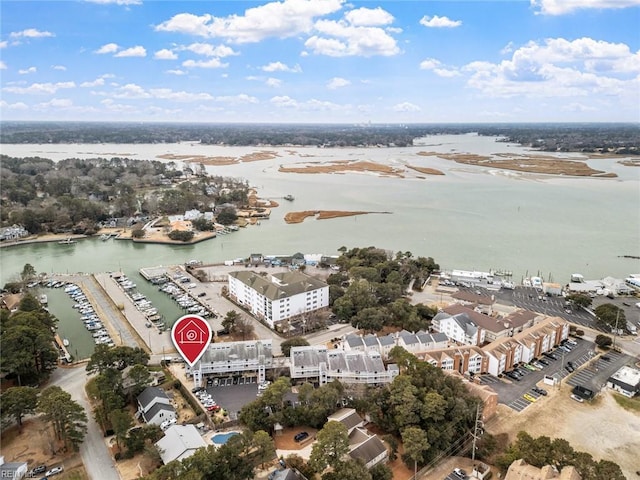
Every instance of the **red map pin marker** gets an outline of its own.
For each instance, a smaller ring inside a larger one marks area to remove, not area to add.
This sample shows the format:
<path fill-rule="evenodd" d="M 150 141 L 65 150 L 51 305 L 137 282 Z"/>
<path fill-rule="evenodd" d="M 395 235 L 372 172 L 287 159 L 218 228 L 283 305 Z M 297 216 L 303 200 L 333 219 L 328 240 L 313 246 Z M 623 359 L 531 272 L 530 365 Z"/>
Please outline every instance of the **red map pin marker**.
<path fill-rule="evenodd" d="M 178 319 L 174 324 L 171 331 L 171 337 L 175 347 L 190 367 L 191 367 L 202 357 L 209 345 L 213 334 L 211 327 L 205 319 L 197 315 L 187 315 Z"/>

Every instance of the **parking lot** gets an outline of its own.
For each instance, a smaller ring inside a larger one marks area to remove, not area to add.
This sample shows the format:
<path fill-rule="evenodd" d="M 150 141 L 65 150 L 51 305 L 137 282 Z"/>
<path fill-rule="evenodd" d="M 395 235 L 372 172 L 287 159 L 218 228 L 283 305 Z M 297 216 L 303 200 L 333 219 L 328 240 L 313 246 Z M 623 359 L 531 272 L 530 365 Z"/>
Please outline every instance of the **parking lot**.
<path fill-rule="evenodd" d="M 584 340 L 577 340 L 578 345 L 568 353 L 557 349 L 554 354 L 559 358 L 555 360 L 548 357 L 543 358 L 550 364 L 537 371 L 531 371 L 525 368 L 520 368 L 522 375 L 518 381 L 512 379 L 505 376 L 501 378 L 486 374 L 481 376 L 481 383 L 489 385 L 498 393 L 500 402 L 519 412 L 535 402 L 541 399 L 542 395 L 531 390 L 546 376 L 553 377 L 562 383 L 568 377 L 566 383 L 572 386 L 580 385 L 598 392 L 606 382 L 607 378 L 623 365 L 631 361 L 633 357 L 612 351 L 606 355 L 609 361 L 595 359 L 595 344 Z M 556 388 L 550 385 L 540 384 L 541 388 L 545 389 Z M 572 374 L 566 367 L 570 364 L 575 370 Z M 531 398 L 524 398 L 525 394 Z"/>
<path fill-rule="evenodd" d="M 234 377 L 224 377 L 219 379 L 217 386 L 210 385 L 206 387 L 207 392 L 213 397 L 214 401 L 229 413 L 229 418 L 233 420 L 237 419 L 237 415 L 243 406 L 255 400 L 258 392 L 258 387 L 256 381 L 256 377 L 241 377 L 235 379 L 236 383 L 234 385 Z"/>

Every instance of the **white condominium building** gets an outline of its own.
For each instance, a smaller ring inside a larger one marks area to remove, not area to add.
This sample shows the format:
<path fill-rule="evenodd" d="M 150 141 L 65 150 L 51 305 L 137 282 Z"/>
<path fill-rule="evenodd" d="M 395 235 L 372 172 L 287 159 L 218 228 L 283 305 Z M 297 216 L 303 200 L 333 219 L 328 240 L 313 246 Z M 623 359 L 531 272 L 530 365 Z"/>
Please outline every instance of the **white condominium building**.
<path fill-rule="evenodd" d="M 276 328 L 279 324 L 292 318 L 313 311 L 329 307 L 329 286 L 324 282 L 300 272 L 286 272 L 263 276 L 251 271 L 236 271 L 229 273 L 228 280 L 229 295 L 239 304 L 250 310 L 253 315 L 267 323 L 272 328 Z"/>

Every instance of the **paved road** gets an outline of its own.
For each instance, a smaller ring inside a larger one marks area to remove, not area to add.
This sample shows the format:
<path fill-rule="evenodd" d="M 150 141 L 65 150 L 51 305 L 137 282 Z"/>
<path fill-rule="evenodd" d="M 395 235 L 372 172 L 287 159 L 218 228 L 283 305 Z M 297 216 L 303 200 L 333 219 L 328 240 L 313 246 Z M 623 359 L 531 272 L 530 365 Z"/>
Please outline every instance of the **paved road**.
<path fill-rule="evenodd" d="M 95 480 L 121 480 L 105 442 L 102 433 L 93 416 L 84 388 L 87 381 L 87 376 L 84 364 L 71 368 L 58 368 L 53 372 L 50 383 L 58 386 L 71 395 L 73 399 L 83 407 L 88 418 L 87 427 L 87 433 L 83 443 L 80 448 L 80 453 L 89 478 Z"/>

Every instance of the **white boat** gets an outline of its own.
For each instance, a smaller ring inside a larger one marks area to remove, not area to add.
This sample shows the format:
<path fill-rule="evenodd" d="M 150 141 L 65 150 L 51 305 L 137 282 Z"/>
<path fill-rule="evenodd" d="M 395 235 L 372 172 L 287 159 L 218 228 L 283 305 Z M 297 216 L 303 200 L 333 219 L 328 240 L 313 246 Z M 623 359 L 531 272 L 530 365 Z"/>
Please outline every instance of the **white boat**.
<path fill-rule="evenodd" d="M 65 339 L 62 340 L 63 345 L 66 347 L 68 347 L 70 344 L 69 340 L 65 338 Z"/>
<path fill-rule="evenodd" d="M 70 237 L 67 238 L 58 242 L 58 244 L 63 245 L 70 245 L 78 243 Z"/>
<path fill-rule="evenodd" d="M 47 305 L 48 301 L 47 295 L 43 294 L 41 296 L 40 294 L 39 300 L 42 305 Z"/>

